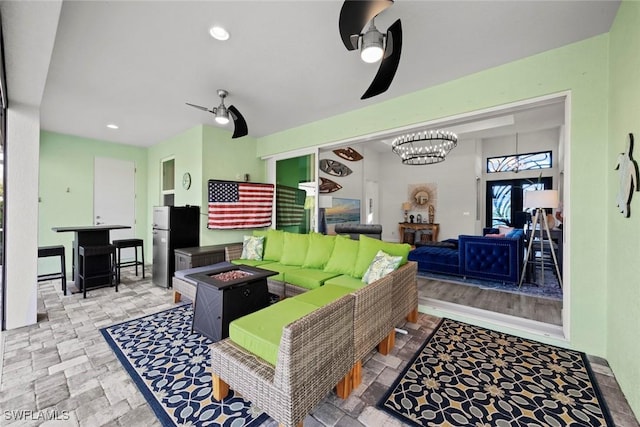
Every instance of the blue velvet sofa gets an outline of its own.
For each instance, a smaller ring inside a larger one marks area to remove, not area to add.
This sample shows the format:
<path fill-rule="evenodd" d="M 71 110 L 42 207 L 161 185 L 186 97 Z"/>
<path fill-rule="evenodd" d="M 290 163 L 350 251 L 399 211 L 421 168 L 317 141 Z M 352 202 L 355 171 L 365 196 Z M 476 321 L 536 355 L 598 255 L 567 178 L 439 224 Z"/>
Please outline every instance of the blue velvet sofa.
<path fill-rule="evenodd" d="M 410 252 L 408 256 L 409 260 L 417 262 L 419 271 L 433 273 L 452 275 L 512 283 L 518 283 L 520 277 L 524 255 L 524 231 L 517 229 L 503 236 L 496 237 L 461 235 L 456 239 L 451 239 L 431 245 L 420 246 Z M 493 230 L 489 229 L 484 231 L 493 234 Z"/>

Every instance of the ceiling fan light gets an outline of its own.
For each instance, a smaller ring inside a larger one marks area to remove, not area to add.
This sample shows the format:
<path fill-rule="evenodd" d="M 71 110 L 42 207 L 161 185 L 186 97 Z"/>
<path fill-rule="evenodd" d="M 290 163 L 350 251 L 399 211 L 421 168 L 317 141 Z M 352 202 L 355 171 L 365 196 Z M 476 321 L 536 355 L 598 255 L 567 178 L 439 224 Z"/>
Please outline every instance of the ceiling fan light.
<path fill-rule="evenodd" d="M 225 125 L 229 122 L 229 118 L 225 116 L 220 116 L 216 115 L 215 120 L 218 124 Z"/>
<path fill-rule="evenodd" d="M 363 48 L 361 52 L 361 58 L 364 62 L 369 63 L 373 63 L 377 62 L 382 58 L 383 54 L 383 49 L 378 46 L 368 46 L 370 47 Z"/>
<path fill-rule="evenodd" d="M 380 61 L 382 59 L 384 52 L 383 46 L 384 42 L 384 35 L 377 30 L 373 24 L 370 29 L 362 36 L 361 51 L 361 58 L 364 62 L 373 63 Z"/>

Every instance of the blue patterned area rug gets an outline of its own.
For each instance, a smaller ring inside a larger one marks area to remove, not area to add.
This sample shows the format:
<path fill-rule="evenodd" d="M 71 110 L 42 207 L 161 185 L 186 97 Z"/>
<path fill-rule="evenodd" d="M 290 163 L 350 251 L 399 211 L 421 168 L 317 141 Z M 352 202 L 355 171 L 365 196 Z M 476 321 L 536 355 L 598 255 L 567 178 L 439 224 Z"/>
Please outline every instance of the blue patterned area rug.
<path fill-rule="evenodd" d="M 562 289 L 555 275 L 551 269 L 545 269 L 544 274 L 544 280 L 539 283 L 532 283 L 525 281 L 519 288 L 518 284 L 470 278 L 459 276 L 441 274 L 422 271 L 418 271 L 418 277 L 452 283 L 478 287 L 482 289 L 492 290 L 555 300 L 559 301 L 563 299 Z M 540 277 L 539 269 L 536 276 Z"/>
<path fill-rule="evenodd" d="M 448 319 L 444 319 L 413 358 L 378 404 L 380 408 L 407 423 L 418 426 L 460 426 L 497 427 L 546 426 L 552 427 L 575 426 L 588 427 L 615 426 L 599 390 L 585 354 L 552 346 Z"/>
<path fill-rule="evenodd" d="M 212 399 L 212 389 L 209 350 L 210 340 L 202 335 L 191 332 L 192 307 L 189 303 L 171 309 L 101 329 L 103 336 L 144 396 L 163 426 L 198 426 L 202 425 L 229 426 L 254 426 L 260 424 L 269 417 L 250 403 L 237 395 L 231 390 L 228 397 L 221 402 Z"/>

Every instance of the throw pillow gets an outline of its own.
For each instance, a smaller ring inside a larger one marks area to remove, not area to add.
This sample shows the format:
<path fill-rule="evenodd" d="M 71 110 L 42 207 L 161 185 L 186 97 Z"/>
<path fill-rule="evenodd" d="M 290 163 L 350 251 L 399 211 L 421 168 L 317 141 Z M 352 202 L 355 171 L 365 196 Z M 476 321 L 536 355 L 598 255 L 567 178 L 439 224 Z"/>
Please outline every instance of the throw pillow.
<path fill-rule="evenodd" d="M 402 259 L 402 256 L 392 256 L 380 250 L 376 255 L 362 278 L 362 282 L 369 284 L 383 277 L 397 269 Z"/>
<path fill-rule="evenodd" d="M 488 234 L 483 237 L 492 238 L 504 238 L 505 236 L 505 234 Z"/>
<path fill-rule="evenodd" d="M 361 235 L 359 240 L 360 244 L 358 255 L 354 268 L 354 277 L 361 278 L 364 274 L 379 250 L 394 256 L 401 256 L 401 265 L 404 265 L 407 261 L 407 256 L 411 249 L 411 245 L 404 243 L 399 243 L 387 242 Z"/>
<path fill-rule="evenodd" d="M 326 272 L 342 274 L 353 276 L 355 263 L 358 255 L 359 245 L 359 241 L 338 235 L 336 238 L 333 250 L 324 270 Z"/>
<path fill-rule="evenodd" d="M 499 232 L 498 234 L 503 234 L 505 235 L 514 230 L 514 227 L 504 226 L 501 225 L 497 227 Z"/>
<path fill-rule="evenodd" d="M 243 241 L 243 248 L 241 256 L 241 259 L 252 260 L 257 260 L 259 261 L 263 259 L 264 236 L 246 236 L 245 234 Z"/>

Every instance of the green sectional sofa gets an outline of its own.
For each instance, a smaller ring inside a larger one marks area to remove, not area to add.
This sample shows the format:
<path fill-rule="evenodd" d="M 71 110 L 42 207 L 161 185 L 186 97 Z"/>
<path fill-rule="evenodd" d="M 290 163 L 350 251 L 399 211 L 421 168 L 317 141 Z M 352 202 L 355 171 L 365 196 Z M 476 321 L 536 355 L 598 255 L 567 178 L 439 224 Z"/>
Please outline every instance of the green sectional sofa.
<path fill-rule="evenodd" d="M 361 236 L 360 240 L 316 234 L 302 235 L 272 230 L 264 233 L 263 260 L 241 260 L 242 245 L 227 246 L 227 261 L 238 264 L 248 264 L 278 272 L 269 283 L 270 291 L 277 293 L 284 299 L 259 311 L 235 320 L 230 325 L 228 338 L 211 345 L 214 398 L 223 400 L 230 387 L 240 393 L 283 425 L 290 426 L 299 425 L 307 414 L 336 386 L 337 395 L 345 399 L 361 380 L 361 362 L 365 355 L 375 348 L 386 355 L 393 346 L 394 328 L 405 318 L 415 322 L 417 317 L 416 263 L 406 261 L 409 245 L 385 242 Z M 381 278 L 365 283 L 362 279 L 380 250 L 401 258 L 401 265 Z"/>

